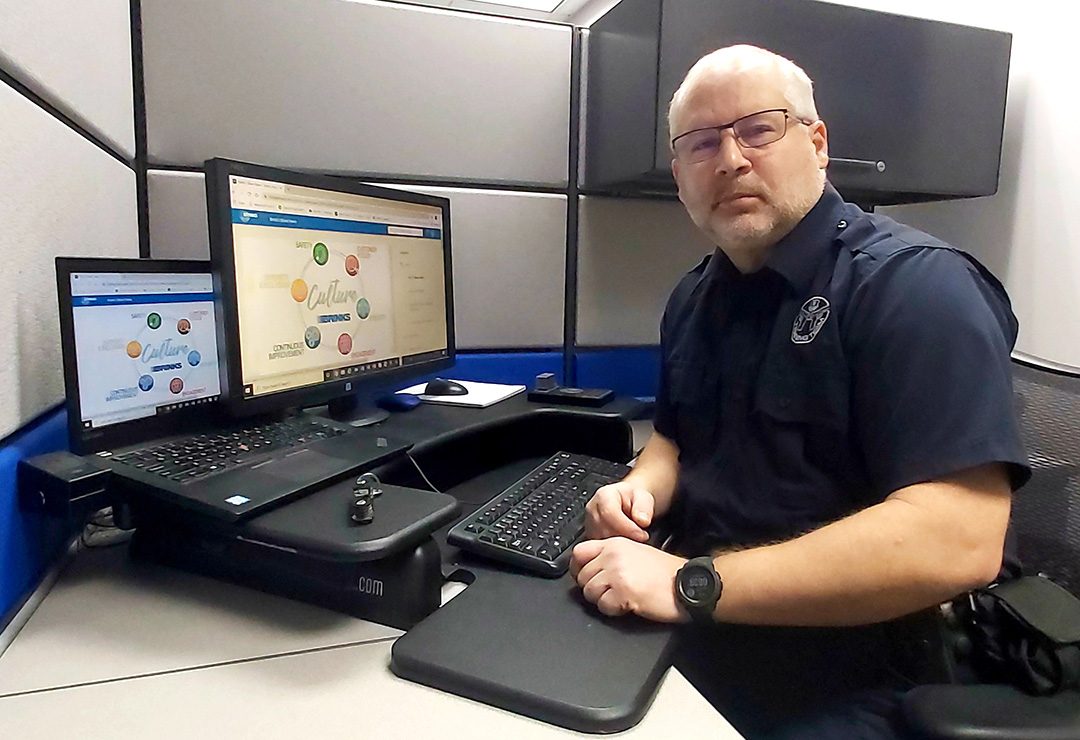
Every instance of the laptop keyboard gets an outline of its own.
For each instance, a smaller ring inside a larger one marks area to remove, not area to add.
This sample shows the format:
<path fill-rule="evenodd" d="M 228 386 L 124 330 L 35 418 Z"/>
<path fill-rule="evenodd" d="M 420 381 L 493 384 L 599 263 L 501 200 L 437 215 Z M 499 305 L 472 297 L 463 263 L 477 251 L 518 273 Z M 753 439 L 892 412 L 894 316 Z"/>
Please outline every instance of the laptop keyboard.
<path fill-rule="evenodd" d="M 254 460 L 264 457 L 266 453 L 345 434 L 346 430 L 328 425 L 316 418 L 295 417 L 284 420 L 236 428 L 228 431 L 196 435 L 154 446 L 112 455 L 111 459 L 127 466 L 182 483 L 198 480 L 210 475 L 246 465 Z"/>

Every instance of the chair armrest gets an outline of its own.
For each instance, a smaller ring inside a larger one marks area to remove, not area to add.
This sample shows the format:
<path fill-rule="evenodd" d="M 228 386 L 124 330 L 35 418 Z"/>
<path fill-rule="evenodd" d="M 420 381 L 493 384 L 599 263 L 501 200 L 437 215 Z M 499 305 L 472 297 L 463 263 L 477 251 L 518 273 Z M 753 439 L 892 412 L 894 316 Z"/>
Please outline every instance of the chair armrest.
<path fill-rule="evenodd" d="M 929 740 L 1075 740 L 1080 737 L 1080 692 L 1068 691 L 1049 697 L 1034 697 L 1006 685 L 943 685 L 918 686 L 905 696 L 902 709 L 905 722 L 917 737 Z"/>

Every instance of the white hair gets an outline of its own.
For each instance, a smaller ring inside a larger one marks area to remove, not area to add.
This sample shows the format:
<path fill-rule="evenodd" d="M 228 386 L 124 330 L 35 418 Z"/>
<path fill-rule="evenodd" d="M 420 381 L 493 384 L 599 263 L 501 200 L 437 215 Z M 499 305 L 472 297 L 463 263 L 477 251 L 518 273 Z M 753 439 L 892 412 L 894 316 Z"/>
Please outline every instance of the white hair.
<path fill-rule="evenodd" d="M 743 44 L 720 48 L 699 59 L 691 68 L 674 94 L 669 105 L 668 115 L 669 135 L 675 136 L 674 123 L 675 115 L 683 104 L 689 92 L 698 81 L 712 72 L 723 71 L 740 72 L 754 70 L 773 70 L 781 81 L 781 91 L 794 117 L 815 122 L 818 117 L 813 95 L 813 82 L 802 68 L 790 60 L 775 53 L 759 47 Z"/>

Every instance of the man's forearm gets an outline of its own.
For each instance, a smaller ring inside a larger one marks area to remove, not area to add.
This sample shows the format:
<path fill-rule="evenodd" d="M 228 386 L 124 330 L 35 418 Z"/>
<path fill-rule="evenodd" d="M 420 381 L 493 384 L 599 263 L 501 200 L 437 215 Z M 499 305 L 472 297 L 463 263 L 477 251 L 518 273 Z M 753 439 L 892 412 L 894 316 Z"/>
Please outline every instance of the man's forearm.
<path fill-rule="evenodd" d="M 1000 567 L 1003 539 L 1009 511 L 1008 483 L 1000 480 L 981 492 L 949 490 L 947 483 L 927 483 L 907 489 L 874 506 L 788 542 L 718 555 L 713 562 L 725 585 L 715 613 L 719 621 L 758 624 L 818 626 L 866 624 L 895 618 L 939 603 L 992 580 Z"/>
<path fill-rule="evenodd" d="M 654 431 L 638 458 L 632 471 L 626 476 L 625 480 L 648 490 L 654 497 L 654 519 L 663 516 L 669 510 L 675 493 L 679 469 L 678 455 L 679 451 L 676 443 Z"/>

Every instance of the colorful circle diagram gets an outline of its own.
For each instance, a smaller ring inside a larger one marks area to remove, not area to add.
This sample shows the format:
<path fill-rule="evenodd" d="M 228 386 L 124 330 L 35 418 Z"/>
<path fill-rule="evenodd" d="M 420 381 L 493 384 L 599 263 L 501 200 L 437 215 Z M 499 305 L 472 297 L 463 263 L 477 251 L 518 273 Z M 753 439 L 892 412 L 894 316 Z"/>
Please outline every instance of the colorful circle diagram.
<path fill-rule="evenodd" d="M 339 352 L 344 355 L 347 355 L 351 352 L 353 343 L 352 337 L 346 333 L 342 333 L 339 337 L 337 343 Z"/>
<path fill-rule="evenodd" d="M 350 254 L 346 256 L 344 264 L 345 271 L 351 278 L 358 274 L 360 267 L 359 258 L 355 255 Z"/>
<path fill-rule="evenodd" d="M 154 312 L 150 312 L 147 317 L 147 324 L 150 329 L 155 330 L 161 327 L 162 321 L 160 314 Z"/>
<path fill-rule="evenodd" d="M 191 350 L 187 356 L 187 360 L 189 364 L 193 367 L 197 367 L 201 362 L 201 353 L 197 350 Z"/>
<path fill-rule="evenodd" d="M 314 244 L 313 251 L 313 258 L 316 263 L 321 266 L 327 264 L 329 257 L 329 250 L 325 244 L 321 242 Z"/>
<path fill-rule="evenodd" d="M 126 353 L 130 358 L 134 359 L 139 358 L 142 353 L 142 346 L 138 341 L 132 340 L 127 343 L 126 348 Z"/>
<path fill-rule="evenodd" d="M 191 323 L 189 319 L 185 318 L 180 318 L 177 323 L 177 330 L 179 334 L 184 335 L 188 334 L 191 330 Z"/>
<path fill-rule="evenodd" d="M 170 380 L 169 389 L 171 393 L 175 394 L 179 394 L 183 390 L 184 384 L 183 380 L 179 377 L 175 377 Z"/>
<path fill-rule="evenodd" d="M 308 287 L 306 282 L 302 278 L 298 278 L 292 281 L 290 288 L 291 295 L 294 301 L 301 303 L 305 301 L 308 295 Z"/>
<path fill-rule="evenodd" d="M 151 390 L 154 385 L 154 380 L 152 376 L 148 374 L 143 374 L 138 381 L 139 389 L 145 392 Z"/>
<path fill-rule="evenodd" d="M 365 298 L 361 298 L 357 301 L 356 308 L 357 316 L 362 320 L 366 319 L 369 317 L 371 310 L 369 301 Z"/>
<path fill-rule="evenodd" d="M 305 329 L 304 339 L 306 346 L 311 349 L 317 348 L 321 342 L 321 333 L 317 326 L 310 326 Z"/>

